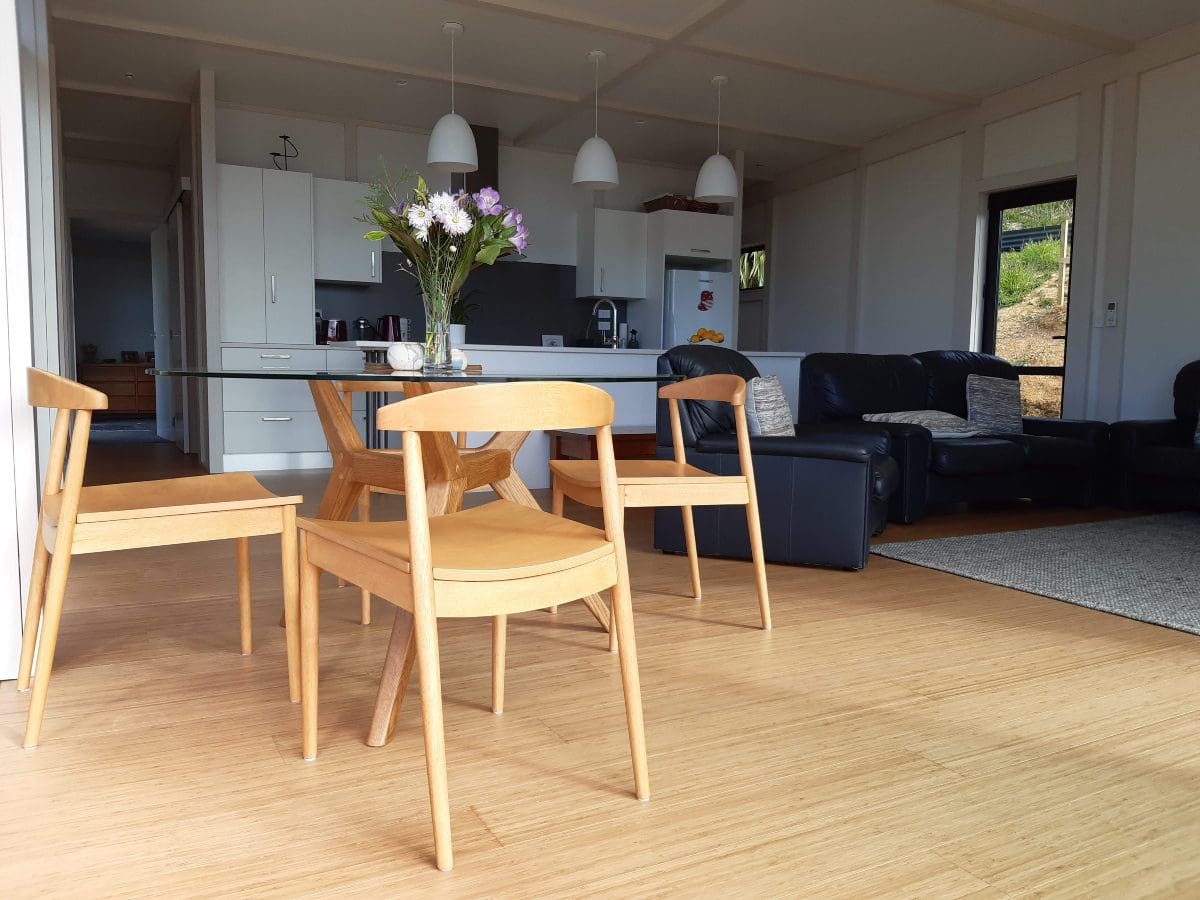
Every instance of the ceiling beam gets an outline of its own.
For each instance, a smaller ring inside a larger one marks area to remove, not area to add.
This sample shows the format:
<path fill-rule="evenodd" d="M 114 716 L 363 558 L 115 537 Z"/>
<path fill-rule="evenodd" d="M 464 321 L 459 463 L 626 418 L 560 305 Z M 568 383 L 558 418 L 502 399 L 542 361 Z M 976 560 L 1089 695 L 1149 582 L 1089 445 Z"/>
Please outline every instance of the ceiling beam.
<path fill-rule="evenodd" d="M 1015 6 L 1001 0 L 934 0 L 942 4 L 1020 26 L 1045 35 L 1061 38 L 1111 53 L 1127 53 L 1135 47 L 1134 42 L 1022 7 Z"/>
<path fill-rule="evenodd" d="M 142 89 L 129 86 L 106 85 L 99 83 L 77 81 L 65 79 L 61 79 L 56 83 L 59 90 L 71 91 L 131 98 L 187 105 L 191 104 L 191 98 L 185 95 Z"/>

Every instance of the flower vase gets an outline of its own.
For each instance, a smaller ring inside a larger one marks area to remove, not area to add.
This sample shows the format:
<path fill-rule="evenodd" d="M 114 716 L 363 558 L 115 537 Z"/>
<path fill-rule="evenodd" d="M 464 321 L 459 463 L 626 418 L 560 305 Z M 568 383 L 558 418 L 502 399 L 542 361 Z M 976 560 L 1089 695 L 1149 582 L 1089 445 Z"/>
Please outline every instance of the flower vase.
<path fill-rule="evenodd" d="M 447 322 L 429 321 L 426 327 L 426 333 L 424 359 L 424 368 L 430 370 L 448 370 L 452 368 L 451 353 L 451 342 Z"/>

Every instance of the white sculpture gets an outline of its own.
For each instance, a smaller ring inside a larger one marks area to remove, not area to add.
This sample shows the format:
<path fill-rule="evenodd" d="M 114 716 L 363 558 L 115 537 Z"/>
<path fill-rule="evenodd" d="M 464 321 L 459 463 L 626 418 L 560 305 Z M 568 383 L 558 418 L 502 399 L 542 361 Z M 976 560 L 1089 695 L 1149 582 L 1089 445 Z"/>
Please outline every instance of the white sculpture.
<path fill-rule="evenodd" d="M 424 345 L 418 342 L 399 342 L 388 345 L 387 354 L 387 361 L 393 370 L 409 371 L 422 369 L 424 362 Z"/>
<path fill-rule="evenodd" d="M 465 370 L 468 364 L 468 357 L 464 350 L 452 348 L 451 353 L 451 365 L 453 370 Z"/>

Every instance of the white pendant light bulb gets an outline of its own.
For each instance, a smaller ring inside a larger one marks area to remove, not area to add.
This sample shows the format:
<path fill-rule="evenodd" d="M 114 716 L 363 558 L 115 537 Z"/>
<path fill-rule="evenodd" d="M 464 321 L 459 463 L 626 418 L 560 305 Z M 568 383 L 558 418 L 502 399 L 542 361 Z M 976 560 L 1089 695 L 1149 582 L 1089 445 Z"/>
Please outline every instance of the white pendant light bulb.
<path fill-rule="evenodd" d="M 722 203 L 735 200 L 738 195 L 738 180 L 736 172 L 730 160 L 720 152 L 721 89 L 729 80 L 726 75 L 713 76 L 712 83 L 717 87 L 717 151 L 704 162 L 698 175 L 694 196 L 696 200 L 707 202 Z"/>
<path fill-rule="evenodd" d="M 618 185 L 619 179 L 616 158 L 611 146 L 598 133 L 598 77 L 599 65 L 607 57 L 603 50 L 591 50 L 588 54 L 588 58 L 593 61 L 595 69 L 594 82 L 594 135 L 586 140 L 578 151 L 573 170 L 573 183 L 577 186 L 590 190 L 606 190 Z"/>
<path fill-rule="evenodd" d="M 463 27 L 459 22 L 443 22 L 442 30 L 450 39 L 451 85 L 451 111 L 439 119 L 430 135 L 426 163 L 448 173 L 463 173 L 476 171 L 478 167 L 478 155 L 473 133 L 468 122 L 454 111 L 455 74 L 454 65 L 454 39 L 463 33 Z"/>

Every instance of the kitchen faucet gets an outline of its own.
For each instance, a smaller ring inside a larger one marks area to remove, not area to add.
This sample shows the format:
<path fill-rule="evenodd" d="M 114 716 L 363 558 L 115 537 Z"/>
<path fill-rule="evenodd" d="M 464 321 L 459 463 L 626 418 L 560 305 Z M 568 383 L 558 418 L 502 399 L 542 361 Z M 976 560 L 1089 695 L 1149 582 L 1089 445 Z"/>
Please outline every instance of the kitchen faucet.
<path fill-rule="evenodd" d="M 592 311 L 592 316 L 595 316 L 602 304 L 608 304 L 612 312 L 611 329 L 606 337 L 601 331 L 600 338 L 602 347 L 610 347 L 613 349 L 619 349 L 618 328 L 617 322 L 618 316 L 617 308 L 614 301 L 608 298 L 601 298 L 595 302 Z"/>

